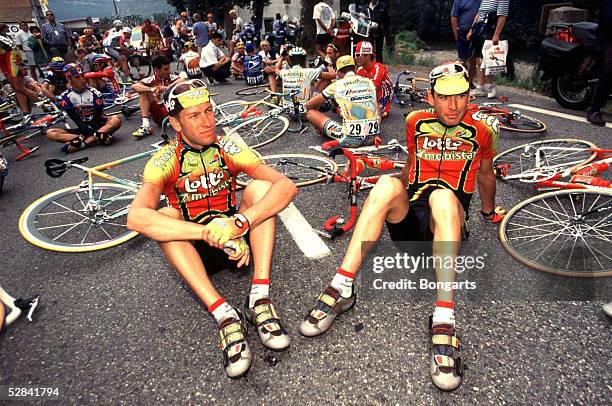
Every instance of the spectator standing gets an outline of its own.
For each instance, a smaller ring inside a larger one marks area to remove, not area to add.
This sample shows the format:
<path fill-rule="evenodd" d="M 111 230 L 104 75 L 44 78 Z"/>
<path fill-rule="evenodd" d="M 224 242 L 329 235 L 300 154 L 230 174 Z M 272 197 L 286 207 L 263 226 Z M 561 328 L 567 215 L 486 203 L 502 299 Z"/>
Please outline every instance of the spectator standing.
<path fill-rule="evenodd" d="M 222 38 L 222 41 L 224 44 L 227 39 L 227 35 L 225 29 L 224 31 L 224 26 L 221 24 L 219 24 L 216 32 L 220 34 Z M 209 37 L 210 39 L 210 36 Z"/>
<path fill-rule="evenodd" d="M 217 31 L 217 25 L 215 21 L 214 23 L 214 16 L 211 12 L 207 14 L 207 20 L 203 23 L 207 26 L 209 38 L 212 33 L 213 33 Z"/>
<path fill-rule="evenodd" d="M 169 21 L 167 19 L 164 24 L 163 30 L 162 32 L 164 40 L 164 44 L 166 48 L 171 48 L 172 39 L 174 35 L 174 33 L 171 26 Z"/>
<path fill-rule="evenodd" d="M 20 22 L 20 30 L 15 36 L 15 42 L 17 46 L 22 52 L 22 62 L 30 68 L 30 72 L 31 76 L 34 80 L 38 80 L 36 67 L 37 67 L 32 49 L 28 46 L 28 41 L 32 36 L 29 30 L 29 26 L 27 22 Z"/>
<path fill-rule="evenodd" d="M 208 29 L 207 25 L 203 22 L 200 13 L 195 13 L 194 18 L 195 22 L 192 29 L 196 44 L 198 48 L 198 52 L 201 53 L 202 49 L 209 41 L 208 36 Z"/>
<path fill-rule="evenodd" d="M 322 58 L 325 58 L 325 48 L 333 39 L 333 29 L 335 26 L 336 21 L 334 12 L 328 2 L 333 2 L 333 0 L 329 0 L 325 1 L 322 1 L 315 5 L 313 12 L 313 18 L 316 22 L 317 31 L 316 34 L 316 39 L 315 43 L 316 51 Z"/>
<path fill-rule="evenodd" d="M 612 0 L 604 0 L 600 9 L 598 29 L 598 35 L 603 54 L 603 65 L 600 73 L 598 82 L 595 89 L 591 106 L 587 115 L 587 120 L 594 125 L 605 126 L 606 123 L 601 113 L 601 108 L 605 107 L 612 87 Z"/>
<path fill-rule="evenodd" d="M 227 82 L 227 78 L 231 75 L 230 70 L 230 64 L 231 60 L 226 56 L 223 53 L 219 48 L 222 43 L 222 37 L 218 32 L 211 35 L 209 43 L 202 49 L 200 64 L 202 71 L 212 83 L 212 79 L 222 82 Z"/>
<path fill-rule="evenodd" d="M 468 34 L 467 40 L 472 39 L 475 51 L 476 59 L 478 82 L 478 87 L 471 93 L 475 96 L 486 96 L 490 98 L 496 98 L 496 90 L 494 80 L 494 76 L 485 76 L 484 70 L 480 68 L 483 56 L 482 49 L 485 40 L 490 39 L 494 45 L 498 44 L 507 19 L 509 8 L 509 0 L 482 0 L 481 4 L 474 20 L 471 30 Z"/>
<path fill-rule="evenodd" d="M 238 14 L 236 10 L 230 10 L 229 13 L 230 17 L 234 20 L 232 20 L 234 27 L 232 37 L 229 42 L 229 53 L 231 58 L 233 54 L 235 44 L 241 41 L 240 35 L 244 26 L 243 20 Z"/>
<path fill-rule="evenodd" d="M 54 12 L 50 10 L 48 10 L 45 15 L 48 21 L 48 22 L 42 25 L 41 29 L 43 38 L 49 45 L 49 50 L 53 56 L 60 56 L 67 61 L 71 59 L 68 54 L 68 50 L 71 45 L 71 33 L 63 24 L 56 22 L 56 18 Z"/>
<path fill-rule="evenodd" d="M 372 32 L 370 36 L 375 45 L 375 54 L 377 62 L 383 63 L 383 53 L 384 37 L 388 36 L 390 21 L 387 4 L 378 0 L 372 0 L 369 4 L 370 15 L 372 21 L 377 23 L 378 25 L 377 29 Z"/>
<path fill-rule="evenodd" d="M 40 68 L 42 66 L 46 66 L 50 58 L 50 54 L 48 50 L 48 44 L 43 40 L 40 28 L 34 26 L 31 30 L 32 36 L 27 40 L 28 46 L 32 49 L 35 62 L 39 71 L 42 72 Z"/>
<path fill-rule="evenodd" d="M 451 25 L 455 40 L 458 57 L 468 69 L 470 84 L 473 80 L 476 72 L 476 66 L 475 62 L 473 41 L 467 39 L 467 35 L 470 29 L 480 6 L 482 0 L 454 0 L 451 11 Z"/>

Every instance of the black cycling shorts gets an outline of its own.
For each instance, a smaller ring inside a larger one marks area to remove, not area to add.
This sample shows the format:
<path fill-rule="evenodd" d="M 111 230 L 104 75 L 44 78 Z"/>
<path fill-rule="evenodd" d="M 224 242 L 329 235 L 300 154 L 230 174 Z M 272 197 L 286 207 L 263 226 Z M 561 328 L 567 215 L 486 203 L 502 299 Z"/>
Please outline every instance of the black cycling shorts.
<path fill-rule="evenodd" d="M 213 247 L 201 240 L 196 240 L 194 245 L 200 256 L 208 275 L 213 274 L 226 269 L 232 270 L 236 270 L 237 261 L 230 260 L 227 254 L 221 249 Z M 245 238 L 250 249 L 249 237 L 250 233 L 246 233 Z M 252 263 L 252 256 L 251 261 Z"/>

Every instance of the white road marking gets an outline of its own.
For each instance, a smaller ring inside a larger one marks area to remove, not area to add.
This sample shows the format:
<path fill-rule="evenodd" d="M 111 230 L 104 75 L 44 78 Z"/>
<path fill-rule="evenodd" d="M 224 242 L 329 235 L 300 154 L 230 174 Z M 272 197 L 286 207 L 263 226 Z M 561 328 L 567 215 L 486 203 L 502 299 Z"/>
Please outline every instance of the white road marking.
<path fill-rule="evenodd" d="M 321 258 L 332 254 L 329 248 L 318 234 L 317 234 L 309 223 L 295 206 L 292 202 L 289 206 L 278 214 L 279 217 L 291 235 L 298 247 L 307 258 L 312 259 Z M 228 127 L 223 128 L 227 136 L 232 130 Z M 242 140 L 237 132 L 232 135 Z"/>
<path fill-rule="evenodd" d="M 558 117 L 563 118 L 570 120 L 579 122 L 588 123 L 587 119 L 580 116 L 563 113 L 535 107 L 519 104 L 510 104 L 507 106 L 517 108 L 521 110 L 526 110 Z M 606 128 L 612 128 L 612 123 L 606 123 Z"/>
<path fill-rule="evenodd" d="M 300 249 L 307 258 L 314 259 L 325 257 L 331 253 L 330 249 L 303 216 L 293 203 L 290 203 L 288 207 L 278 214 L 278 215 Z"/>

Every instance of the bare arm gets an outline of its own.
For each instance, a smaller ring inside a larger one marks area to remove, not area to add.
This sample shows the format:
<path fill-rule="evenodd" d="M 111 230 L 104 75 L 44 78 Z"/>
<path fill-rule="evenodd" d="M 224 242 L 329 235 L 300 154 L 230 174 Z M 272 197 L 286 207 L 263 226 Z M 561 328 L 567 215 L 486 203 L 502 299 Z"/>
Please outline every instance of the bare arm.
<path fill-rule="evenodd" d="M 478 186 L 481 202 L 481 210 L 485 212 L 490 212 L 494 210 L 495 206 L 496 184 L 496 177 L 492 165 L 492 158 L 481 160 L 477 178 Z"/>
<path fill-rule="evenodd" d="M 150 93 L 154 92 L 155 87 L 149 87 L 140 82 L 139 82 L 132 84 L 131 90 L 132 90 L 137 93 Z"/>
<path fill-rule="evenodd" d="M 321 94 L 317 94 L 316 96 L 312 98 L 305 104 L 305 108 L 308 110 L 316 109 L 317 108 L 326 101 L 325 97 Z"/>
<path fill-rule="evenodd" d="M 252 179 L 266 180 L 272 183 L 272 186 L 263 198 L 241 213 L 250 221 L 251 228 L 257 225 L 282 211 L 294 199 L 297 194 L 297 188 L 293 182 L 276 170 L 264 164 L 260 164 L 251 175 Z"/>
<path fill-rule="evenodd" d="M 458 38 L 458 18 L 455 16 L 451 16 L 451 25 L 455 40 L 459 39 Z"/>
<path fill-rule="evenodd" d="M 501 33 L 505 25 L 505 24 L 507 17 L 505 16 L 498 16 L 495 32 L 494 33 L 492 39 L 494 45 L 497 45 L 499 41 Z"/>
<path fill-rule="evenodd" d="M 129 209 L 127 220 L 127 227 L 131 230 L 136 231 L 154 240 L 162 242 L 185 240 L 198 240 L 202 239 L 202 232 L 205 227 L 199 224 L 173 218 L 162 213 L 157 210 L 159 199 L 162 191 L 155 185 L 151 183 L 144 183 L 139 191 L 136 195 Z"/>

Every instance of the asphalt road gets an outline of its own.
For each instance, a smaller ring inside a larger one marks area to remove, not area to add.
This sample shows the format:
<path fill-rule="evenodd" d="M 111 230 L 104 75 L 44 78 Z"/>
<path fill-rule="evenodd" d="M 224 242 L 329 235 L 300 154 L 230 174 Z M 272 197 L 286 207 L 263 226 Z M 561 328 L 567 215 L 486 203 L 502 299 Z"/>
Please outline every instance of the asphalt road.
<path fill-rule="evenodd" d="M 61 404 L 103 403 L 150 404 L 166 403 L 301 404 L 426 404 L 437 403 L 484 404 L 608 404 L 611 393 L 610 321 L 600 311 L 601 304 L 612 297 L 610 278 L 596 281 L 592 301 L 564 301 L 563 293 L 574 280 L 546 275 L 523 266 L 511 258 L 500 245 L 496 227 L 482 222 L 477 214 L 478 198 L 473 199 L 470 242 L 487 255 L 486 278 L 496 284 L 495 294 L 467 300 L 458 298 L 457 323 L 466 370 L 463 385 L 453 393 L 442 393 L 430 382 L 427 318 L 432 310 L 433 295 L 425 300 L 388 298 L 383 294 L 363 297 L 352 311 L 340 317 L 330 332 L 316 339 L 306 339 L 298 333 L 298 324 L 321 290 L 330 281 L 347 245 L 349 236 L 327 242 L 332 255 L 311 261 L 301 253 L 283 224 L 278 223 L 271 292 L 293 340 L 289 350 L 279 354 L 263 349 L 253 329 L 248 338 L 255 358 L 249 376 L 234 382 L 225 376 L 214 323 L 200 303 L 164 259 L 157 244 L 141 236 L 118 247 L 96 253 L 68 254 L 45 251 L 28 244 L 18 232 L 18 218 L 27 205 L 42 195 L 82 181 L 82 174 L 73 171 L 56 180 L 43 174 L 44 160 L 63 157 L 58 144 L 37 138 L 40 150 L 21 162 L 12 162 L 0 204 L 1 223 L 0 244 L 0 282 L 15 297 L 39 292 L 43 301 L 32 322 L 22 319 L 0 333 L 0 385 L 59 387 Z M 549 129 L 544 135 L 532 137 L 502 132 L 499 151 L 534 139 L 568 137 L 588 139 L 603 147 L 612 148 L 612 130 L 540 114 L 528 113 L 545 121 Z M 321 185 L 301 189 L 294 203 L 314 227 L 346 208 L 345 185 Z M 90 148 L 73 156 L 90 156 L 89 164 L 100 163 L 146 150 L 156 136 L 138 142 L 129 134 L 141 124 L 139 118 L 126 119 L 112 146 Z M 249 290 L 250 275 L 225 271 L 213 275 L 213 282 L 232 305 L 240 306 Z M 264 154 L 284 152 L 306 152 L 308 146 L 320 143 L 320 137 L 311 130 L 302 135 L 288 134 L 259 150 Z M 501 89 L 511 102 L 563 111 L 552 99 L 529 93 Z M 532 188 L 499 183 L 497 202 L 508 207 L 533 194 Z M 394 106 L 391 118 L 384 123 L 384 139 L 405 139 L 403 109 Z M 218 101 L 232 100 L 241 83 L 214 86 Z M 115 172 L 136 178 L 146 162 L 139 161 Z M 11 146 L 2 152 L 12 159 L 17 152 Z"/>

